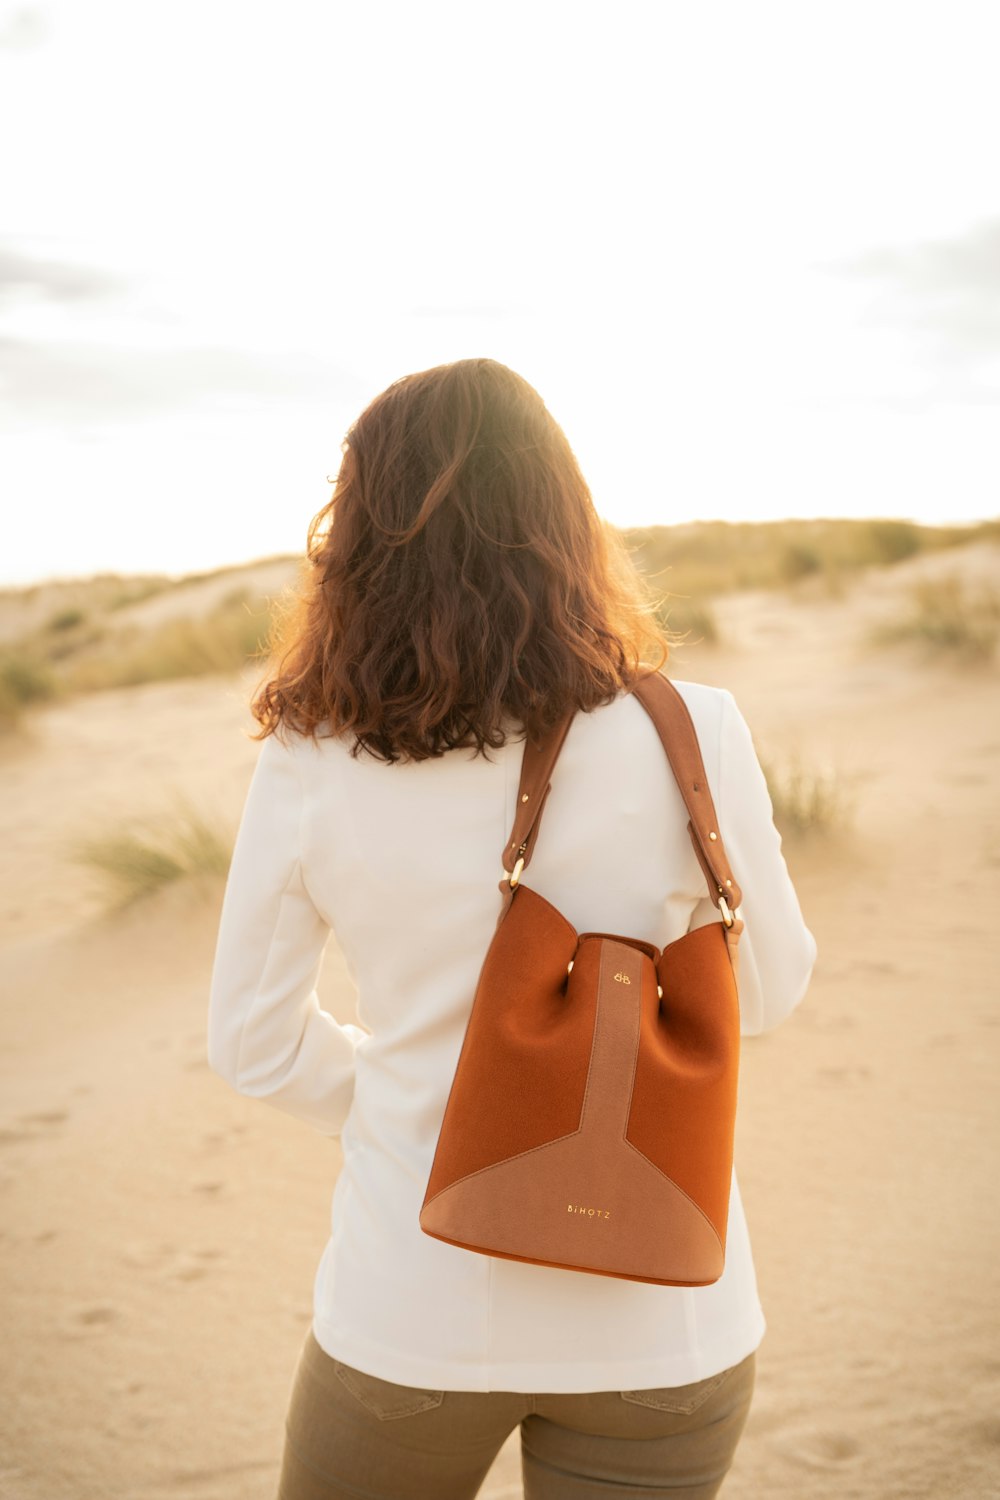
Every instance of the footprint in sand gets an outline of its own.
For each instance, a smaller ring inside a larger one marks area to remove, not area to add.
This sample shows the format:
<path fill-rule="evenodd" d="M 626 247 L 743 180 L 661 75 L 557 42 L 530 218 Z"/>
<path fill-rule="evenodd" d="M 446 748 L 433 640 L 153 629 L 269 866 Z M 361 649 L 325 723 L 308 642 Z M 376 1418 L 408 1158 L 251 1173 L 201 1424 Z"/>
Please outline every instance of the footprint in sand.
<path fill-rule="evenodd" d="M 224 1255 L 223 1251 L 214 1247 L 208 1247 L 183 1252 L 178 1258 L 176 1266 L 169 1274 L 176 1280 L 189 1281 L 199 1280 L 210 1274 L 213 1268 L 211 1263 Z"/>
<path fill-rule="evenodd" d="M 835 1470 L 850 1467 L 862 1457 L 861 1445 L 848 1434 L 832 1431 L 800 1430 L 785 1434 L 776 1445 L 786 1458 L 812 1469 L 823 1470 Z"/>
<path fill-rule="evenodd" d="M 246 1127 L 241 1125 L 235 1125 L 223 1130 L 215 1130 L 203 1133 L 200 1138 L 200 1144 L 206 1152 L 215 1152 L 238 1142 L 238 1136 L 244 1134 Z"/>
<path fill-rule="evenodd" d="M 859 1064 L 849 1064 L 838 1067 L 824 1067 L 816 1070 L 816 1076 L 822 1080 L 838 1084 L 861 1081 L 870 1077 L 871 1071 L 867 1066 Z"/>
<path fill-rule="evenodd" d="M 225 1181 L 221 1180 L 209 1180 L 193 1184 L 193 1190 L 198 1193 L 207 1196 L 214 1196 L 219 1194 L 224 1191 L 227 1185 Z"/>
<path fill-rule="evenodd" d="M 168 1279 L 187 1282 L 200 1280 L 209 1274 L 210 1268 L 191 1256 L 181 1256 L 175 1266 L 167 1273 Z"/>
<path fill-rule="evenodd" d="M 977 1420 L 970 1424 L 969 1433 L 973 1441 L 979 1445 L 990 1448 L 1000 1446 L 1000 1419 L 990 1416 L 985 1418 Z"/>
<path fill-rule="evenodd" d="M 116 1307 L 106 1304 L 96 1304 L 76 1312 L 74 1322 L 87 1328 L 104 1326 L 117 1321 L 120 1312 Z"/>
<path fill-rule="evenodd" d="M 843 1014 L 823 1014 L 819 1012 L 811 1018 L 815 1027 L 822 1031 L 847 1031 L 855 1029 L 857 1025 L 856 1018 Z"/>
<path fill-rule="evenodd" d="M 177 1252 L 173 1244 L 165 1242 L 143 1241 L 133 1241 L 124 1246 L 119 1257 L 124 1264 L 134 1269 L 151 1270 L 160 1270 L 171 1261 Z"/>
<path fill-rule="evenodd" d="M 226 1252 L 216 1247 L 188 1248 L 161 1241 L 133 1241 L 122 1250 L 119 1260 L 132 1269 L 152 1273 L 156 1280 L 196 1281 L 201 1279 L 212 1272 L 214 1262 L 223 1257 Z"/>
<path fill-rule="evenodd" d="M 55 1128 L 65 1123 L 70 1117 L 68 1112 L 63 1110 L 48 1110 L 18 1116 L 15 1123 L 0 1128 L 0 1145 L 12 1145 L 35 1141 L 53 1132 Z"/>

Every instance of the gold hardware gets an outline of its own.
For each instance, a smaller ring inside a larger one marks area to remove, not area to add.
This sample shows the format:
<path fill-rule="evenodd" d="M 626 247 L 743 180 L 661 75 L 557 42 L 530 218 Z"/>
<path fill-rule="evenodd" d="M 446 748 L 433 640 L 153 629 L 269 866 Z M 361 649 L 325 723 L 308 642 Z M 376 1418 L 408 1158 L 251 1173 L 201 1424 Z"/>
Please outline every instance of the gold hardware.
<path fill-rule="evenodd" d="M 657 989 L 658 997 L 662 999 L 663 993 L 662 986 L 658 984 Z"/>
<path fill-rule="evenodd" d="M 625 973 L 618 971 L 613 976 L 615 981 L 624 984 L 631 984 L 630 977 Z"/>
<path fill-rule="evenodd" d="M 521 800 L 522 802 L 526 802 L 529 798 L 529 794 L 526 793 L 522 795 Z"/>
<path fill-rule="evenodd" d="M 714 831 L 710 831 L 709 836 L 710 840 L 717 840 L 717 833 Z"/>
<path fill-rule="evenodd" d="M 509 883 L 510 889 L 514 889 L 517 885 L 525 863 L 523 856 L 519 856 L 514 866 L 511 874 Z"/>
<path fill-rule="evenodd" d="M 726 880 L 726 884 L 727 888 L 732 886 L 732 882 L 731 878 Z"/>
<path fill-rule="evenodd" d="M 567 969 L 567 974 L 571 973 L 574 966 L 575 960 L 570 960 Z"/>
<path fill-rule="evenodd" d="M 720 896 L 719 903 L 719 908 L 722 913 L 725 926 L 728 928 L 734 925 L 735 919 L 724 897 Z"/>

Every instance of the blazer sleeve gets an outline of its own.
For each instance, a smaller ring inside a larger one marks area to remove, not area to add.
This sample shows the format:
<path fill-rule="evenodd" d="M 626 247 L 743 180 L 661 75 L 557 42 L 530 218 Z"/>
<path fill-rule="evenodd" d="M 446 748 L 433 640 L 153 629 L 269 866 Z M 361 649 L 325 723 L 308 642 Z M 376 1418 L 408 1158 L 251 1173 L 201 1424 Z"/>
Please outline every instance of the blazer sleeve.
<path fill-rule="evenodd" d="M 742 893 L 739 914 L 745 922 L 738 947 L 741 1035 L 756 1035 L 774 1028 L 798 1006 L 806 994 L 817 956 L 817 942 L 805 922 L 782 850 L 782 838 L 774 822 L 772 802 L 748 726 L 731 692 L 722 688 L 718 773 L 713 798 L 729 862 Z M 708 895 L 697 905 L 688 930 L 720 917 Z"/>
<path fill-rule="evenodd" d="M 308 1123 L 328 1137 L 340 1134 L 353 1098 L 356 1048 L 369 1034 L 357 1025 L 339 1023 L 319 1005 L 316 986 L 331 928 L 312 902 L 304 880 L 300 852 L 304 797 L 294 753 L 273 734 L 263 741 L 246 797 L 226 883 L 211 980 L 207 1032 L 207 1058 L 210 1068 L 241 1094 L 258 1098 Z"/>

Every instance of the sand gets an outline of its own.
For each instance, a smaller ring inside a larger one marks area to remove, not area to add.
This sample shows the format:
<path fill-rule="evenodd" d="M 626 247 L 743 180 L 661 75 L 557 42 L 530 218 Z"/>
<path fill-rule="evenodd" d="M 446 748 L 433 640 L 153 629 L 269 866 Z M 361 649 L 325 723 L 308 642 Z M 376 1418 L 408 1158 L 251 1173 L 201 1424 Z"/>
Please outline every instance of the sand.
<path fill-rule="evenodd" d="M 763 753 L 832 765 L 855 800 L 851 824 L 834 835 L 785 839 L 785 852 L 821 954 L 807 1001 L 782 1028 L 744 1044 L 736 1157 L 768 1323 L 753 1407 L 725 1500 L 949 1500 L 1000 1497 L 1000 1220 L 996 1190 L 1000 831 L 1000 665 L 973 671 L 902 647 L 870 649 L 862 632 L 915 574 L 957 566 L 1000 579 L 1000 552 L 987 544 L 861 576 L 837 599 L 804 586 L 793 594 L 741 594 L 718 602 L 724 644 L 679 650 L 670 671 L 732 689 Z M 37 712 L 29 738 L 0 748 L 3 848 L 0 1166 L 5 1357 L 0 1375 L 0 1495 L 6 1500 L 273 1500 L 290 1380 L 309 1321 L 313 1272 L 324 1242 L 341 1147 L 265 1105 L 236 1095 L 205 1065 L 205 1013 L 222 880 L 181 884 L 119 916 L 104 915 L 101 886 L 65 854 L 73 836 L 166 808 L 176 788 L 234 829 L 258 747 L 247 737 L 250 674 L 111 691 Z M 325 1005 L 342 1021 L 354 1020 L 352 986 L 332 945 L 320 980 Z M 480 1494 L 487 1500 L 521 1495 L 515 1431 Z"/>

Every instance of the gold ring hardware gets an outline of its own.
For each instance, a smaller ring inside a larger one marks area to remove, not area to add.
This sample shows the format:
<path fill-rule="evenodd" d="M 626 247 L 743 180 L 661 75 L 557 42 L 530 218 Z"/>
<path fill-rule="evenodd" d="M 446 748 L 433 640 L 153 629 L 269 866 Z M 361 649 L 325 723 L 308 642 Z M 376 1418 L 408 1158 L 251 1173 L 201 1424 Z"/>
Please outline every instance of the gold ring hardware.
<path fill-rule="evenodd" d="M 514 889 L 517 885 L 524 866 L 524 859 L 521 855 L 515 863 L 511 874 L 509 883 L 510 889 Z"/>
<path fill-rule="evenodd" d="M 572 972 L 574 966 L 575 960 L 570 960 L 567 969 L 567 975 Z"/>
<path fill-rule="evenodd" d="M 658 998 L 662 998 L 663 994 L 663 990 L 661 985 L 657 984 L 657 988 Z"/>
<path fill-rule="evenodd" d="M 724 924 L 728 928 L 734 926 L 735 918 L 724 897 L 720 896 L 718 904 L 723 917 Z"/>

